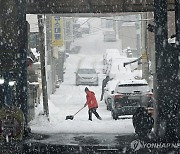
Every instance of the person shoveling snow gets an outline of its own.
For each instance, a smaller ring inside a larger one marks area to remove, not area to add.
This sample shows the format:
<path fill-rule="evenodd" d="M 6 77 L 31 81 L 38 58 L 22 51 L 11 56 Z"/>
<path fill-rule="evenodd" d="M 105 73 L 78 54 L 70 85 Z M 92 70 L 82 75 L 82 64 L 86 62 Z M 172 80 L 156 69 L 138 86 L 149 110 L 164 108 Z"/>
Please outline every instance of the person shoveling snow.
<path fill-rule="evenodd" d="M 96 101 L 95 93 L 91 91 L 86 87 L 85 90 L 86 96 L 86 100 L 87 100 L 84 106 L 84 107 L 88 106 L 89 110 L 88 109 L 89 119 L 88 120 L 92 121 L 92 112 L 99 120 L 103 120 L 102 119 L 99 115 L 96 110 L 97 110 L 98 106 L 97 99 Z"/>

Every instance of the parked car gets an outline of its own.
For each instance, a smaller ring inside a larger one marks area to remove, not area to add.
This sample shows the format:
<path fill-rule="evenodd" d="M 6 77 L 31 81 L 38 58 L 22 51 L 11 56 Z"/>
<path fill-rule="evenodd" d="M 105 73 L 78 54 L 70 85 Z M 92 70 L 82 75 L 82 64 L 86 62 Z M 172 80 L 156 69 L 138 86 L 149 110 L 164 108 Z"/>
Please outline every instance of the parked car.
<path fill-rule="evenodd" d="M 98 86 L 98 80 L 99 82 L 98 75 L 98 74 L 95 69 L 87 68 L 79 68 L 76 73 L 76 83 L 77 87 L 79 85 L 91 85 Z"/>
<path fill-rule="evenodd" d="M 147 82 L 143 79 L 141 80 L 124 80 L 117 83 L 119 84 L 117 84 L 114 92 L 113 93 L 111 105 L 112 108 L 111 109 L 112 118 L 116 120 L 118 119 L 118 116 L 125 115 L 133 115 L 137 108 L 140 107 L 153 107 L 153 95 Z"/>

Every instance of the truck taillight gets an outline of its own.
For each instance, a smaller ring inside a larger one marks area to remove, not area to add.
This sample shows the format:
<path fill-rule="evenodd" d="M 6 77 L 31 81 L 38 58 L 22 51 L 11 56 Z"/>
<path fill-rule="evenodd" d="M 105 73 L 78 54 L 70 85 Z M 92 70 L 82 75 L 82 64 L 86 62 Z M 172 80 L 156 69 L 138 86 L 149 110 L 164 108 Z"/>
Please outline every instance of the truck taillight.
<path fill-rule="evenodd" d="M 120 99 L 124 97 L 124 95 L 122 94 L 117 94 L 113 97 L 116 99 Z"/>

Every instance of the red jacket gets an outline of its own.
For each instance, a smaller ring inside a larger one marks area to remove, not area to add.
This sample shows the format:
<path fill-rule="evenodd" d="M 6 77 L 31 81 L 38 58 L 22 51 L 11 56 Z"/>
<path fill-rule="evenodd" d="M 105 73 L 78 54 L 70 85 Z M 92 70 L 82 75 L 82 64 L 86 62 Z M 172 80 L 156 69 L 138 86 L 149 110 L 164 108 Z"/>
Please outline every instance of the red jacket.
<path fill-rule="evenodd" d="M 89 109 L 96 108 L 98 108 L 98 104 L 95 96 L 95 93 L 91 91 L 88 91 L 86 97 L 86 101 L 87 99 L 86 104 L 87 104 Z"/>

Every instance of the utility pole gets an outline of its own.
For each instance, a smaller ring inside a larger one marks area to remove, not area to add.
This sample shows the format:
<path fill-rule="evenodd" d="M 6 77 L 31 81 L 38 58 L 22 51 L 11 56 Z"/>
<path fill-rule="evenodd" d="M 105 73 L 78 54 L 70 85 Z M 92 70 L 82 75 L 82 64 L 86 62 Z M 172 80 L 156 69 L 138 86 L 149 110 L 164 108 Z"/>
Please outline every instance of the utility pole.
<path fill-rule="evenodd" d="M 38 15 L 38 19 L 39 35 L 39 40 L 40 38 L 39 45 L 40 54 L 41 70 L 42 86 L 43 102 L 44 115 L 45 113 L 48 118 L 49 114 L 48 103 L 47 86 L 46 76 L 45 63 L 45 53 L 44 38 L 44 26 L 43 19 L 42 15 Z"/>
<path fill-rule="evenodd" d="M 147 47 L 147 20 L 146 22 L 147 17 L 147 13 L 143 13 L 142 16 L 142 78 L 145 79 L 146 79 L 146 80 L 149 84 L 149 69 L 148 62 Z"/>
<path fill-rule="evenodd" d="M 174 143 L 178 142 L 177 138 L 179 135 L 178 129 L 179 129 L 179 93 L 180 86 L 178 76 L 179 62 L 178 58 L 179 50 L 179 43 L 176 47 L 176 44 L 169 44 L 168 41 L 168 4 L 167 0 L 163 0 L 159 1 L 154 1 L 154 19 L 155 25 L 154 29 L 155 35 L 155 45 L 156 67 L 156 71 L 157 91 L 156 99 L 157 105 L 157 114 L 156 119 L 155 131 L 159 138 L 160 138 L 168 143 L 174 142 Z M 180 23 L 179 22 L 178 18 L 178 13 L 179 1 L 176 2 L 177 11 L 175 8 L 176 18 L 176 24 Z M 179 38 L 179 36 L 178 29 L 176 29 L 176 34 Z"/>

